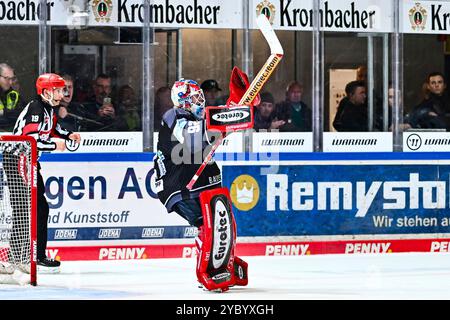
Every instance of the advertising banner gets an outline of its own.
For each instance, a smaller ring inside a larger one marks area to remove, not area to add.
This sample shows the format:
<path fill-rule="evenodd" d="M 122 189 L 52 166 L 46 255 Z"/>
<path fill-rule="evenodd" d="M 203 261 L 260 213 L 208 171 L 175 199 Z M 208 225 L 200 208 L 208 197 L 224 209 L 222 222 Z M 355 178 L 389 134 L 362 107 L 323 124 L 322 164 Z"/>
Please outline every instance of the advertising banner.
<path fill-rule="evenodd" d="M 68 1 L 48 1 L 47 3 L 47 19 L 49 25 L 67 26 L 69 28 L 80 28 L 88 26 L 131 27 L 142 27 L 144 22 L 144 0 L 96 0 L 86 1 L 82 0 Z M 195 0 L 191 1 L 171 0 L 156 0 L 150 2 L 150 17 L 152 26 L 174 28 L 184 27 L 201 28 L 243 28 L 242 9 L 242 0 L 225 1 L 221 0 Z M 39 25 L 39 0 L 18 0 L 14 1 L 0 0 L 0 24 L 23 25 Z"/>
<path fill-rule="evenodd" d="M 149 15 L 152 25 L 157 28 L 214 28 L 240 29 L 244 28 L 243 9 L 243 0 L 228 1 L 222 0 L 194 0 L 190 1 L 172 0 L 156 0 L 151 2 Z M 131 27 L 142 27 L 144 20 L 144 8 L 142 0 L 94 0 L 88 1 L 76 0 L 74 1 L 47 1 L 47 17 L 49 25 L 66 26 L 70 28 L 82 28 L 88 26 Z M 325 0 L 321 3 L 320 14 L 320 24 L 323 31 L 366 32 L 391 32 L 393 23 L 392 14 L 392 4 L 390 0 L 329 1 Z M 290 0 L 252 0 L 249 6 L 250 28 L 257 29 L 255 21 L 256 16 L 262 13 L 268 16 L 275 29 L 284 30 L 296 30 L 309 31 L 313 30 L 313 0 L 294 1 Z M 38 13 L 40 9 L 39 0 L 20 0 L 12 1 L 0 0 L 0 24 L 29 25 L 39 25 Z"/>
<path fill-rule="evenodd" d="M 119 152 L 143 152 L 143 136 L 142 132 L 80 132 L 81 138 L 81 143 L 79 144 L 72 141 L 66 141 L 66 148 L 63 152 L 57 151 L 52 151 L 56 153 L 70 153 L 74 152 L 79 153 L 96 153 Z"/>
<path fill-rule="evenodd" d="M 448 18 L 450 14 L 450 3 L 447 1 L 425 1 L 403 0 L 400 18 L 401 24 L 401 32 L 405 33 L 424 34 L 446 34 L 450 33 L 450 22 Z"/>
<path fill-rule="evenodd" d="M 434 160 L 425 153 L 368 153 L 362 159 L 360 154 L 318 153 L 280 153 L 278 159 L 267 159 L 264 155 L 257 160 L 221 160 L 223 184 L 229 188 L 237 224 L 237 255 L 285 255 L 381 253 L 417 251 L 424 252 L 450 252 L 450 158 L 442 152 L 440 160 Z M 41 156 L 41 165 L 50 209 L 47 253 L 49 257 L 64 260 L 111 260 L 183 257 L 196 257 L 194 238 L 198 231 L 176 214 L 168 212 L 156 197 L 151 153 L 109 154 L 82 154 L 74 153 Z M 11 212 L 7 210 L 0 217 L 0 224 L 11 224 Z M 8 196 L 7 188 L 0 188 L 1 196 Z M 2 232 L 0 236 L 8 236 Z"/>
<path fill-rule="evenodd" d="M 216 153 L 237 153 L 244 152 L 244 136 L 242 132 L 233 132 L 232 134 L 228 134 L 222 141 L 222 144 L 217 148 Z M 153 143 L 155 153 L 157 150 L 158 138 L 159 134 L 158 132 L 155 132 L 153 136 L 154 138 Z"/>
<path fill-rule="evenodd" d="M 47 197 L 50 209 L 49 224 L 49 241 L 76 240 L 82 241 L 99 240 L 136 240 L 193 238 L 197 232 L 196 228 L 191 228 L 186 221 L 174 213 L 168 213 L 157 197 L 152 184 L 154 184 L 153 165 L 149 156 L 149 162 L 41 162 Z"/>
<path fill-rule="evenodd" d="M 230 187 L 230 193 L 234 207 L 239 236 L 274 236 L 360 235 L 448 233 L 450 224 L 450 203 L 449 199 L 450 165 L 435 163 L 402 165 L 388 162 L 372 164 L 362 161 L 350 163 L 317 164 L 311 163 L 300 165 L 282 163 L 269 169 L 256 164 L 248 165 L 223 165 L 223 182 Z"/>
<path fill-rule="evenodd" d="M 450 152 L 450 133 L 433 131 L 434 132 L 412 132 L 408 131 L 403 133 L 403 152 Z"/>
<path fill-rule="evenodd" d="M 320 30 L 327 31 L 364 32 L 391 32 L 393 29 L 393 10 L 392 1 L 388 0 L 331 1 L 323 0 L 321 4 L 319 11 Z M 258 0 L 253 0 L 254 13 L 252 17 L 254 22 L 258 14 L 263 13 L 269 17 L 275 29 L 282 30 L 294 30 L 313 31 L 313 17 L 314 0 L 308 0 L 297 1 L 285 0 L 266 1 Z"/>
<path fill-rule="evenodd" d="M 392 133 L 388 132 L 323 132 L 323 151 L 326 152 L 392 152 L 393 148 L 393 144 Z"/>
<path fill-rule="evenodd" d="M 152 25 L 157 28 L 209 28 L 243 29 L 243 0 L 226 1 L 222 0 L 195 0 L 191 1 L 171 0 L 155 0 L 150 3 L 150 15 Z M 71 29 L 89 26 L 130 27 L 142 27 L 144 20 L 143 0 L 94 0 L 88 1 L 76 0 L 74 1 L 47 1 L 47 19 L 49 25 L 66 26 Z M 331 1 L 323 0 L 319 12 L 320 27 L 323 31 L 346 32 L 365 32 L 388 33 L 393 32 L 393 1 L 387 0 Z M 252 0 L 250 4 L 250 28 L 257 29 L 255 21 L 257 15 L 263 13 L 269 18 L 275 30 L 290 30 L 313 31 L 313 0 Z M 449 18 L 450 6 L 449 1 L 427 1 L 403 0 L 400 4 L 400 32 L 419 34 L 450 34 Z M 0 0 L 0 25 L 38 25 L 40 6 L 39 0 Z"/>
<path fill-rule="evenodd" d="M 259 152 L 263 153 L 272 152 L 313 152 L 312 141 L 312 132 L 252 132 L 252 148 L 253 152 Z"/>

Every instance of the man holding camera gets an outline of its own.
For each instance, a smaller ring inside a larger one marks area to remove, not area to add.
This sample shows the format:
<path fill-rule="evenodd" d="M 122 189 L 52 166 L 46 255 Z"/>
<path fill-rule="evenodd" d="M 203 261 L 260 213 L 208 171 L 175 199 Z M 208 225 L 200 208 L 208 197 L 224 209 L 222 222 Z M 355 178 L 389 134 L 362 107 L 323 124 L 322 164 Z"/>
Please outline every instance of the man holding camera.
<path fill-rule="evenodd" d="M 116 114 L 115 109 L 110 97 L 112 90 L 111 77 L 105 74 L 99 74 L 95 80 L 93 85 L 94 95 L 92 101 L 84 104 L 91 119 L 92 120 L 102 123 L 102 125 L 98 125 L 94 124 L 89 126 L 88 131 L 115 131 L 115 122 Z"/>

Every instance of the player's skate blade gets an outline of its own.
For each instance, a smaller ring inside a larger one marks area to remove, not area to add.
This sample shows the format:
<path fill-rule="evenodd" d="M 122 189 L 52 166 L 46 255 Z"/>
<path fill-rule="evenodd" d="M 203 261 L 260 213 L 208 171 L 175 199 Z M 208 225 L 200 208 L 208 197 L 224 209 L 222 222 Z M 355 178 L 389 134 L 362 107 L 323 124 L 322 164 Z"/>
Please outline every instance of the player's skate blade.
<path fill-rule="evenodd" d="M 60 271 L 60 262 L 56 260 L 45 258 L 37 261 L 37 269 L 38 273 L 43 273 L 41 274 L 50 273 L 59 273 Z"/>
<path fill-rule="evenodd" d="M 200 283 L 198 283 L 198 288 L 201 289 L 203 290 L 201 291 L 209 292 L 220 293 L 225 292 L 229 290 L 229 287 L 225 288 L 209 290 L 203 285 Z"/>

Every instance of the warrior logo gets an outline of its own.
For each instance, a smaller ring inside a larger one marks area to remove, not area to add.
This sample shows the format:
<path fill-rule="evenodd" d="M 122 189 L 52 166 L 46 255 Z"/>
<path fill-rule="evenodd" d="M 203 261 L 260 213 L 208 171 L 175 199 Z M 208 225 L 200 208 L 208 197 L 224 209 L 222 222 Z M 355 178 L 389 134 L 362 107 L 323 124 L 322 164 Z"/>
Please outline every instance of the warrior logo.
<path fill-rule="evenodd" d="M 73 140 L 65 140 L 66 149 L 72 152 L 74 152 L 79 149 L 80 144 Z"/>

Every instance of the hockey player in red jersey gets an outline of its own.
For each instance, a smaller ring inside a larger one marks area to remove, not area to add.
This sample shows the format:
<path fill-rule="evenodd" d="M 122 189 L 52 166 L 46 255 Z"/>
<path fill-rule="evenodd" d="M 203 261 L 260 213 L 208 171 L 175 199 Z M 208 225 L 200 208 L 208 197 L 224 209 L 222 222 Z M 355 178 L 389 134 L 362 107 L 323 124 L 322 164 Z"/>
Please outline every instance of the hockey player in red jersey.
<path fill-rule="evenodd" d="M 204 118 L 205 110 L 205 98 L 202 90 L 196 82 L 192 80 L 181 79 L 173 84 L 171 95 L 174 107 L 166 112 L 163 116 L 154 163 L 156 174 L 156 187 L 159 199 L 165 205 L 168 212 L 174 211 L 187 220 L 189 224 L 198 228 L 199 232 L 195 242 L 198 250 L 197 265 L 197 277 L 202 286 L 208 290 L 226 291 L 234 285 L 247 285 L 248 281 L 247 272 L 247 263 L 235 256 L 236 227 L 231 208 L 231 203 L 228 190 L 221 187 L 221 173 L 213 159 L 205 168 L 192 189 L 186 189 L 187 185 L 203 161 L 203 157 L 207 152 L 215 138 L 221 136 L 219 132 L 209 132 Z"/>
<path fill-rule="evenodd" d="M 26 135 L 34 137 L 37 143 L 38 155 L 43 151 L 65 150 L 65 140 L 72 140 L 80 144 L 80 134 L 66 130 L 58 124 L 54 108 L 58 106 L 64 95 L 65 83 L 64 79 L 59 75 L 51 73 L 47 73 L 39 76 L 36 82 L 37 97 L 26 106 L 17 119 L 13 132 L 14 135 Z M 37 184 L 37 259 L 38 270 L 46 272 L 59 272 L 60 262 L 47 257 L 45 252 L 47 243 L 47 224 L 49 212 L 49 207 L 45 195 L 45 188 L 42 176 L 40 172 L 40 165 L 38 161 Z M 52 141 L 51 138 L 60 138 L 61 140 Z"/>

